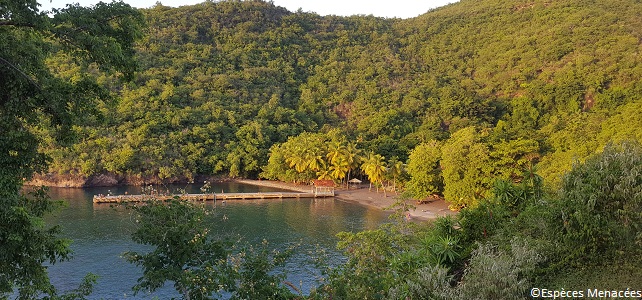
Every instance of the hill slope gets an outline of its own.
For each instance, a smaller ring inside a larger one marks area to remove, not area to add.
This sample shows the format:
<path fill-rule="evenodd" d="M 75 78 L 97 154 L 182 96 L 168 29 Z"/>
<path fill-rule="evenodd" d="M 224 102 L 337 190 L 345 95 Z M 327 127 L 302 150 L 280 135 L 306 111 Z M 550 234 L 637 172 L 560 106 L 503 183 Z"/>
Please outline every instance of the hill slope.
<path fill-rule="evenodd" d="M 170 8 L 159 5 L 145 11 L 149 26 L 148 36 L 137 48 L 141 69 L 134 84 L 123 86 L 109 77 L 100 78 L 121 101 L 98 104 L 104 119 L 89 119 L 75 130 L 80 139 L 69 150 L 50 143 L 44 150 L 54 158 L 51 171 L 85 175 L 106 172 L 171 180 L 192 177 L 196 174 L 221 174 L 233 176 L 256 176 L 267 162 L 270 147 L 304 131 L 325 132 L 335 127 L 359 142 L 359 147 L 404 160 L 418 144 L 436 139 L 447 143 L 453 133 L 474 125 L 478 140 L 493 151 L 514 141 L 533 141 L 541 158 L 540 171 L 551 182 L 577 159 L 582 159 L 613 139 L 640 139 L 642 84 L 641 44 L 642 38 L 642 4 L 629 1 L 532 1 L 464 0 L 407 20 L 366 17 L 326 17 L 300 12 L 294 13 L 262 1 L 206 2 L 198 5 Z M 52 58 L 49 64 L 61 70 L 61 76 L 74 76 L 73 65 L 63 57 Z M 511 168 L 530 153 L 516 153 Z M 490 176 L 507 173 L 495 168 Z"/>

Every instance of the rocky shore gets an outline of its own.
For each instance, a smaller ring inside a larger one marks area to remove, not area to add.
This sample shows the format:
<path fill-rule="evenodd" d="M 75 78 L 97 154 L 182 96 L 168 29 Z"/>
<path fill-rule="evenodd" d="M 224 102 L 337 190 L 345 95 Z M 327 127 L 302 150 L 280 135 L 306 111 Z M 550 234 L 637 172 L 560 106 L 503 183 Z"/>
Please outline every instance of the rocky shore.
<path fill-rule="evenodd" d="M 110 173 L 101 173 L 88 176 L 73 174 L 61 174 L 49 173 L 47 174 L 35 174 L 31 180 L 25 182 L 25 185 L 30 186 L 70 187 L 74 188 L 89 187 L 106 187 L 124 185 L 138 186 L 151 184 L 154 185 L 178 183 L 184 184 L 191 182 L 201 182 L 205 181 L 220 182 L 233 180 L 229 178 L 218 176 L 207 176 L 199 175 L 192 179 L 184 177 L 178 177 L 162 179 L 157 176 L 127 175 L 121 175 Z"/>

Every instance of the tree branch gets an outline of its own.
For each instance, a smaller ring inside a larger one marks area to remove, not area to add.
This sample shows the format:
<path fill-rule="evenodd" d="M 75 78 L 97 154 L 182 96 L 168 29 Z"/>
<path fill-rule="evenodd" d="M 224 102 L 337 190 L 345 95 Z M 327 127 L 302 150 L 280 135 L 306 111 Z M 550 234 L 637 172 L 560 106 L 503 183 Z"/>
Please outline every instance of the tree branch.
<path fill-rule="evenodd" d="M 4 20 L 0 21 L 0 26 L 7 26 L 22 27 L 26 27 L 35 28 L 36 26 L 32 24 L 26 23 L 17 23 L 11 20 Z"/>
<path fill-rule="evenodd" d="M 27 81 L 41 92 L 42 92 L 42 90 L 40 86 L 30 77 L 17 67 L 13 64 L 7 60 L 1 57 L 0 58 L 0 63 L 1 63 L 16 71 L 19 74 L 26 79 L 27 79 Z"/>

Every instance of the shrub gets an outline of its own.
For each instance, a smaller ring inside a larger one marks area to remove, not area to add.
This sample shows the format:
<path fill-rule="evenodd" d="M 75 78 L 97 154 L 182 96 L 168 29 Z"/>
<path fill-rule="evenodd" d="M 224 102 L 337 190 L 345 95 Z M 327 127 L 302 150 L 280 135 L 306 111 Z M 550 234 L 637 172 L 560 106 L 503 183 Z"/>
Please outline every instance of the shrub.
<path fill-rule="evenodd" d="M 542 257 L 538 254 L 530 244 L 522 240 L 516 238 L 511 241 L 509 253 L 501 251 L 491 244 L 480 244 L 478 248 L 474 251 L 468 267 L 465 272 L 462 282 L 453 290 L 452 298 L 459 299 L 525 299 L 530 285 L 529 276 L 534 270 L 537 264 L 542 261 Z"/>
<path fill-rule="evenodd" d="M 439 266 L 428 266 L 418 270 L 416 275 L 414 278 L 406 280 L 406 282 L 392 288 L 388 291 L 387 299 L 443 299 L 452 299 L 452 290 L 449 283 L 451 278 L 446 268 Z"/>
<path fill-rule="evenodd" d="M 608 145 L 603 152 L 588 159 L 584 164 L 575 166 L 564 178 L 561 193 L 562 219 L 564 231 L 564 241 L 568 248 L 573 250 L 572 255 L 578 257 L 612 254 L 616 251 L 639 250 L 642 240 L 639 234 L 642 228 L 642 149 L 639 144 L 625 143 L 620 145 Z"/>

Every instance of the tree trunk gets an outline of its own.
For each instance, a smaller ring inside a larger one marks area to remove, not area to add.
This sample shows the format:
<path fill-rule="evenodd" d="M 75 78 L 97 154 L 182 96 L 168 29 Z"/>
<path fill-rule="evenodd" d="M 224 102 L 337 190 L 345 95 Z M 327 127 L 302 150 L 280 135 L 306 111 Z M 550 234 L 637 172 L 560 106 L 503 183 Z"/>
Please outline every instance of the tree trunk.
<path fill-rule="evenodd" d="M 351 169 L 349 169 L 347 174 L 346 183 L 346 189 L 350 190 L 349 189 L 349 185 L 350 175 Z"/>
<path fill-rule="evenodd" d="M 395 194 L 396 195 L 397 195 L 396 184 L 396 177 L 397 176 L 393 177 L 393 190 Z"/>

